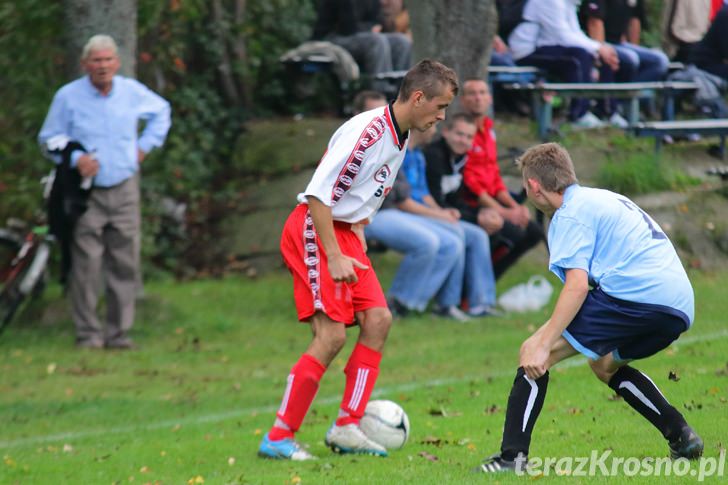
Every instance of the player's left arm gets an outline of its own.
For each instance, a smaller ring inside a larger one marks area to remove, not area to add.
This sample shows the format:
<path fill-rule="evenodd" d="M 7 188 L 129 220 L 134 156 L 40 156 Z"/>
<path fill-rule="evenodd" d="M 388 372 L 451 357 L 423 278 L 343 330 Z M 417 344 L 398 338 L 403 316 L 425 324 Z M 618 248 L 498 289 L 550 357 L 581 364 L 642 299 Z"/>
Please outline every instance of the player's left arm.
<path fill-rule="evenodd" d="M 548 359 L 552 349 L 566 328 L 577 314 L 585 300 L 589 290 L 588 275 L 584 269 L 567 269 L 565 275 L 565 284 L 560 294 L 550 319 L 535 333 L 524 342 L 521 348 L 520 360 L 526 374 L 529 378 L 536 379 L 544 374 L 548 369 Z"/>

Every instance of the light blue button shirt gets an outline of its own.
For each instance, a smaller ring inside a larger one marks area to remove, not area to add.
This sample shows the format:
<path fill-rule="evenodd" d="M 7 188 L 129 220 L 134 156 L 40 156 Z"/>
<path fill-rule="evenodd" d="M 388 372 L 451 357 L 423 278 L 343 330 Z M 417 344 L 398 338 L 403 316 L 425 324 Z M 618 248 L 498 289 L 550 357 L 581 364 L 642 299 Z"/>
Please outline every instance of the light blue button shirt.
<path fill-rule="evenodd" d="M 95 152 L 100 168 L 94 179 L 94 186 L 107 187 L 118 185 L 136 173 L 138 169 L 138 149 L 146 153 L 163 144 L 171 123 L 171 108 L 167 101 L 134 79 L 118 76 L 114 77 L 111 91 L 105 96 L 92 85 L 87 75 L 64 86 L 56 93 L 38 138 L 41 144 L 53 136 L 64 135 L 79 142 L 90 152 Z M 74 152 L 71 159 L 74 167 L 82 152 Z M 139 120 L 147 121 L 143 131 L 139 136 Z M 61 160 L 56 158 L 56 164 Z"/>
<path fill-rule="evenodd" d="M 548 241 L 550 253 L 549 269 L 564 282 L 566 269 L 582 269 L 587 272 L 591 283 L 599 286 L 606 294 L 622 300 L 667 306 L 684 313 L 692 324 L 694 317 L 694 293 L 686 273 L 672 244 L 657 223 L 628 198 L 606 190 L 583 187 L 575 184 L 566 189 L 561 207 L 555 212 L 549 228 Z"/>

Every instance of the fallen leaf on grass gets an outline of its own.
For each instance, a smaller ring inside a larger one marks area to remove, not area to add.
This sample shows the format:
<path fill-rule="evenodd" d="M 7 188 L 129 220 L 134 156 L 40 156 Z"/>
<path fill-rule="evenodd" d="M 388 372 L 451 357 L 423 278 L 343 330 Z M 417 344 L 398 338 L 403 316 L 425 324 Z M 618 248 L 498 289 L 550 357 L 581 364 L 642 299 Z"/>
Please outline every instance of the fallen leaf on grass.
<path fill-rule="evenodd" d="M 500 408 L 495 404 L 492 405 L 484 409 L 484 414 L 492 415 L 498 412 L 500 412 Z"/>
<path fill-rule="evenodd" d="M 434 462 L 438 461 L 440 459 L 436 456 L 431 454 L 424 451 L 418 452 L 418 456 L 420 456 L 424 458 L 429 461 Z"/>
<path fill-rule="evenodd" d="M 203 484 L 205 482 L 204 478 L 200 475 L 199 475 L 189 479 L 187 482 L 188 485 Z"/>
<path fill-rule="evenodd" d="M 680 379 L 680 377 L 676 371 L 673 371 L 671 370 L 668 375 L 668 379 L 671 381 L 678 382 Z"/>

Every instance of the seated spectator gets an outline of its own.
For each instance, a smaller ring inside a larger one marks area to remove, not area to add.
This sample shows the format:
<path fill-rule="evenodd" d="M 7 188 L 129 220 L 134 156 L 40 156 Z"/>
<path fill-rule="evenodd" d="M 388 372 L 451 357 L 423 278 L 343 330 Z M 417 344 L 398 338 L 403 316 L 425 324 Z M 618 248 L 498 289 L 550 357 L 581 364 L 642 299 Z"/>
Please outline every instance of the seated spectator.
<path fill-rule="evenodd" d="M 480 225 L 491 236 L 495 277 L 498 278 L 527 251 L 544 239 L 544 234 L 541 226 L 531 219 L 531 214 L 527 207 L 518 203 L 507 189 L 501 177 L 497 159 L 497 147 L 493 121 L 487 116 L 492 100 L 487 83 L 480 79 L 470 79 L 463 82 L 460 101 L 464 111 L 474 118 L 477 129 L 463 169 L 463 179 L 464 185 L 463 200 L 467 206 L 461 210 L 464 219 Z"/>
<path fill-rule="evenodd" d="M 442 139 L 425 146 L 422 151 L 415 149 L 406 157 L 402 168 L 412 186 L 412 199 L 442 214 L 450 214 L 450 221 L 457 221 L 457 225 L 437 219 L 432 219 L 441 226 L 456 231 L 464 239 L 465 249 L 464 282 L 464 293 L 468 306 L 468 314 L 472 316 L 482 316 L 498 313 L 494 308 L 496 301 L 496 289 L 491 257 L 489 237 L 486 232 L 476 225 L 462 220 L 460 212 L 451 201 L 460 188 L 462 177 L 460 170 L 475 133 L 475 125 L 470 117 L 460 114 L 447 119 Z M 440 314 L 446 314 L 447 308 L 439 308 L 434 311 Z"/>
<path fill-rule="evenodd" d="M 707 31 L 710 24 L 711 14 L 711 0 L 664 0 L 661 27 L 662 49 L 669 57 L 675 61 L 686 63 L 690 62 L 691 52 L 693 48 L 703 37 Z"/>
<path fill-rule="evenodd" d="M 619 59 L 619 69 L 616 75 L 616 80 L 622 82 L 646 82 L 663 80 L 667 72 L 669 60 L 665 54 L 657 50 L 639 46 L 642 28 L 646 28 L 646 20 L 644 4 L 643 0 L 589 0 L 582 3 L 580 9 L 580 17 L 587 33 L 591 38 L 599 42 L 607 42 L 615 48 Z"/>
<path fill-rule="evenodd" d="M 403 0 L 380 0 L 381 15 L 382 21 L 382 32 L 398 32 L 406 35 L 411 40 L 411 34 L 409 14 L 404 4 Z"/>
<path fill-rule="evenodd" d="M 600 77 L 601 82 L 610 82 L 614 80 L 614 74 L 619 68 L 619 61 L 614 48 L 589 38 L 579 27 L 575 3 L 571 0 L 529 0 L 523 10 L 523 22 L 518 25 L 509 36 L 507 41 L 517 64 L 535 66 L 545 70 L 550 77 L 562 79 L 566 82 L 579 83 L 593 82 L 592 73 L 597 60 L 601 60 Z M 569 118 L 578 128 L 596 128 L 604 126 L 603 122 L 589 110 L 589 100 L 575 97 L 572 101 L 569 112 Z M 627 122 L 615 111 L 609 121 L 616 125 L 622 125 Z"/>
<path fill-rule="evenodd" d="M 313 34 L 313 39 L 329 41 L 348 50 L 364 72 L 371 75 L 394 70 L 407 70 L 411 63 L 411 41 L 406 35 L 399 33 L 382 33 L 379 0 L 321 0 L 319 4 L 318 15 Z M 389 89 L 388 81 L 373 81 L 372 88 L 385 92 Z"/>
<path fill-rule="evenodd" d="M 691 56 L 692 62 L 699 68 L 712 74 L 719 76 L 728 81 L 728 6 L 724 6 L 715 16 L 711 25 L 705 35 L 697 44 L 692 51 Z"/>
<path fill-rule="evenodd" d="M 458 308 L 462 292 L 465 264 L 465 247 L 462 235 L 456 230 L 457 220 L 449 211 L 429 207 L 412 199 L 410 185 L 401 169 L 392 189 L 385 199 L 381 208 L 365 228 L 365 234 L 368 240 L 373 239 L 404 255 L 395 275 L 388 293 L 388 306 L 395 317 L 405 317 L 413 311 L 423 312 L 432 298 L 436 296 L 436 304 L 442 315 L 463 322 L 469 320 L 468 316 Z M 430 134 L 413 131 L 410 135 L 410 147 L 427 138 Z M 407 157 L 413 152 L 409 148 Z M 434 128 L 429 131 L 434 134 Z"/>

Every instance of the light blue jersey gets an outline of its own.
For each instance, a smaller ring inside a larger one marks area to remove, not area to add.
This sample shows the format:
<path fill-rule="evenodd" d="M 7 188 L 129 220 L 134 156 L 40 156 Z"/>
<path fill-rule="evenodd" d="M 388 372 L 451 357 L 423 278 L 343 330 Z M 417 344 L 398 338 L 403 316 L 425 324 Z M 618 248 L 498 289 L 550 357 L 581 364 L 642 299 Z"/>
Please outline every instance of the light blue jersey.
<path fill-rule="evenodd" d="M 561 207 L 555 212 L 549 228 L 548 239 L 550 254 L 549 268 L 564 282 L 566 269 L 582 269 L 587 271 L 591 285 L 600 287 L 607 295 L 627 301 L 663 305 L 683 312 L 692 324 L 694 317 L 694 296 L 692 286 L 672 244 L 656 222 L 625 196 L 602 189 L 588 188 L 573 184 L 566 189 Z"/>

